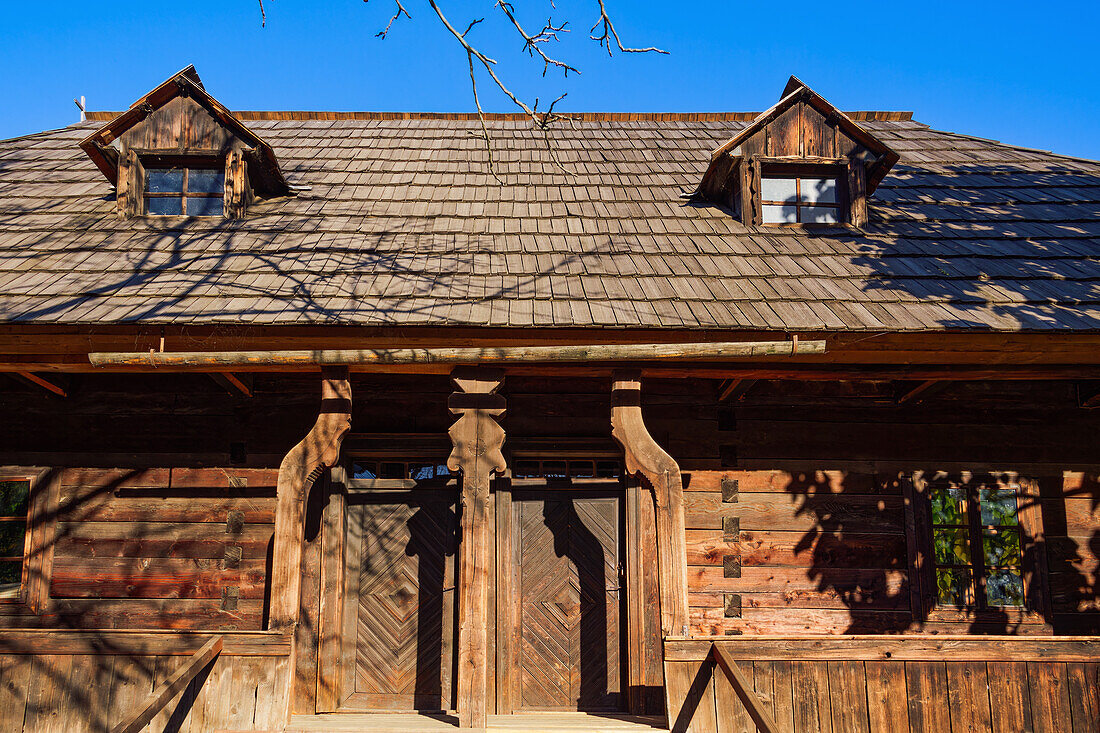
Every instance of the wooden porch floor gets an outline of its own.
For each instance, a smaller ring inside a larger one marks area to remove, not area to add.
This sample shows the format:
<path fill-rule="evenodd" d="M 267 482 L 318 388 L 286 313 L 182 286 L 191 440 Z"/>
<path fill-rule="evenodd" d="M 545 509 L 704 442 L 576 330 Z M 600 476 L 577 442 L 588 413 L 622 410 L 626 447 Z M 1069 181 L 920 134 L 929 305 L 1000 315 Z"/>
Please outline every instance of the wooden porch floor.
<path fill-rule="evenodd" d="M 489 715 L 487 731 L 522 731 L 526 733 L 658 733 L 666 730 L 663 716 L 635 716 L 623 714 L 594 714 L 574 712 L 559 713 L 530 713 L 511 715 Z M 335 713 L 331 714 L 293 716 L 284 733 L 342 733 L 354 731 L 361 733 L 458 733 L 457 719 L 454 715 L 400 713 Z"/>

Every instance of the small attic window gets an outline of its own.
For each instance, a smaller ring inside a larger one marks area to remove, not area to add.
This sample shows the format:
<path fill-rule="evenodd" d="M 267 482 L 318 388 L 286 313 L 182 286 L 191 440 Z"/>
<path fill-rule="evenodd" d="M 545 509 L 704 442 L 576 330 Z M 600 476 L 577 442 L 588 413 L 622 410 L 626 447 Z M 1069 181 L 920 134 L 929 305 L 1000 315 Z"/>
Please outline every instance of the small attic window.
<path fill-rule="evenodd" d="M 215 160 L 180 160 L 152 160 L 145 162 L 145 210 L 148 215 L 161 216 L 220 217 L 224 216 L 224 199 L 225 171 L 222 163 Z"/>
<path fill-rule="evenodd" d="M 839 223 L 845 219 L 837 176 L 827 171 L 814 171 L 794 172 L 781 170 L 771 172 L 765 171 L 761 177 L 760 220 L 762 224 L 830 225 Z"/>

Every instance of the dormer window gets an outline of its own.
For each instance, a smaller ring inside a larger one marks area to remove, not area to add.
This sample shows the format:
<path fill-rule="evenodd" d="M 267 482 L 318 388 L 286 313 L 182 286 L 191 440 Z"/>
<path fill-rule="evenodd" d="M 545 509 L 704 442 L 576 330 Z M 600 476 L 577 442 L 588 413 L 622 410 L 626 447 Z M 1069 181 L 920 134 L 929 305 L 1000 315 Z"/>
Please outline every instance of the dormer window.
<path fill-rule="evenodd" d="M 780 101 L 712 153 L 709 165 L 695 194 L 728 208 L 747 226 L 863 226 L 868 219 L 867 199 L 900 156 L 844 113 L 835 108 L 795 77 L 791 77 Z"/>
<path fill-rule="evenodd" d="M 760 196 L 761 224 L 787 224 L 822 225 L 837 224 L 845 219 L 842 212 L 840 190 L 837 177 L 821 171 L 794 176 L 790 171 L 770 174 L 766 172 L 762 175 Z"/>
<path fill-rule="evenodd" d="M 229 219 L 244 217 L 253 200 L 285 196 L 292 193 L 271 147 L 247 127 L 237 117 L 206 92 L 194 68 L 189 66 L 153 90 L 79 144 L 115 187 L 117 212 L 123 218 L 154 217 L 223 217 Z"/>
<path fill-rule="evenodd" d="M 145 214 L 155 216 L 224 217 L 224 200 L 225 174 L 224 165 L 215 160 L 178 160 L 174 161 L 144 161 L 145 175 Z"/>

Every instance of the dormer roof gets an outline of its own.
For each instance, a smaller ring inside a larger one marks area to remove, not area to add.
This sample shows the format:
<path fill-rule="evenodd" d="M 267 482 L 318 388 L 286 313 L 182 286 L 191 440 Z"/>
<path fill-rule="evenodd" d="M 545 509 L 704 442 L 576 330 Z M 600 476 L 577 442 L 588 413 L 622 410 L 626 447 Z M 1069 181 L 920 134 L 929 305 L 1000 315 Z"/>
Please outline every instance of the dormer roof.
<path fill-rule="evenodd" d="M 80 142 L 80 146 L 108 180 L 118 186 L 120 143 L 131 131 L 138 130 L 160 111 L 178 99 L 188 99 L 207 113 L 212 120 L 224 130 L 221 145 L 226 146 L 232 144 L 243 148 L 248 161 L 248 175 L 253 188 L 260 196 L 268 197 L 287 194 L 289 188 L 271 146 L 252 131 L 235 115 L 206 91 L 192 64 L 172 76 L 132 104 L 129 109 L 118 115 Z M 188 134 L 170 132 L 162 137 L 164 148 L 154 145 L 146 152 L 167 153 L 187 153 Z"/>
<path fill-rule="evenodd" d="M 712 152 L 708 168 L 698 188 L 705 195 L 721 184 L 714 179 L 722 176 L 728 168 L 720 163 L 728 157 L 742 157 L 741 147 L 801 103 L 814 110 L 832 127 L 856 145 L 849 147 L 849 156 L 856 155 L 861 157 L 867 169 L 867 194 L 871 194 L 899 159 L 898 153 L 818 94 L 793 74 L 785 87 L 779 101 L 769 109 L 759 114 L 750 124 Z M 800 126 L 798 132 L 798 149 L 805 151 L 804 139 L 805 126 Z"/>

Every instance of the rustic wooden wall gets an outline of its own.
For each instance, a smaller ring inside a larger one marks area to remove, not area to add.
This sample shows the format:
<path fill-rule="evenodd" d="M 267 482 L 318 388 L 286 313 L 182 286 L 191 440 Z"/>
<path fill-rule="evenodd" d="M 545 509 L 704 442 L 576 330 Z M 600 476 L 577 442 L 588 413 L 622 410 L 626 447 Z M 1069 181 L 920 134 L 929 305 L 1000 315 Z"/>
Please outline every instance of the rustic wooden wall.
<path fill-rule="evenodd" d="M 1055 479 L 1043 483 L 1043 511 L 1050 576 L 1050 587 L 1054 626 L 1058 633 L 1081 634 L 1100 634 L 1100 498 L 1100 475 L 1093 473 L 1067 472 L 1060 481 Z"/>
<path fill-rule="evenodd" d="M 186 656 L 102 654 L 0 654 L 0 728 L 11 733 L 101 733 L 116 725 L 184 662 Z M 244 731 L 281 729 L 282 720 L 276 697 L 287 676 L 287 657 L 221 655 L 208 666 L 142 730 L 151 733 L 165 731 L 204 733 L 215 730 Z"/>

